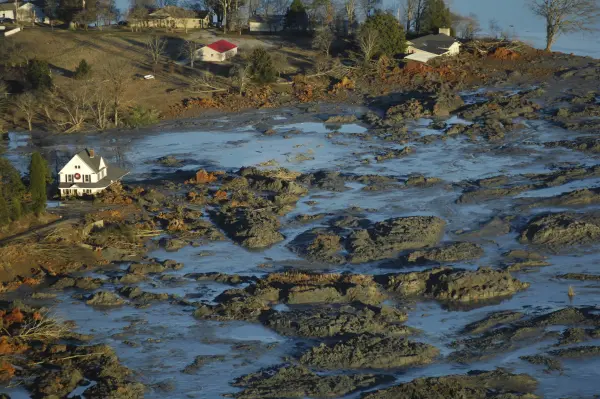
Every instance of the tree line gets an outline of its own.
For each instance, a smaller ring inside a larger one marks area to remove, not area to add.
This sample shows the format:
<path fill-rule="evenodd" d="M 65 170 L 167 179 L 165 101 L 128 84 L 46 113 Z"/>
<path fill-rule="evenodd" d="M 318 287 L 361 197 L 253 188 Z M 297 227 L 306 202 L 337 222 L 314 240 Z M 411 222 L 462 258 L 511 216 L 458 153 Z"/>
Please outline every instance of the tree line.
<path fill-rule="evenodd" d="M 26 215 L 33 214 L 37 216 L 41 215 L 46 209 L 47 197 L 47 184 L 52 182 L 50 171 L 46 161 L 39 152 L 34 152 L 31 157 L 27 176 L 22 177 L 10 161 L 5 158 L 0 158 L 0 226 L 5 226 L 12 222 L 17 221 Z"/>

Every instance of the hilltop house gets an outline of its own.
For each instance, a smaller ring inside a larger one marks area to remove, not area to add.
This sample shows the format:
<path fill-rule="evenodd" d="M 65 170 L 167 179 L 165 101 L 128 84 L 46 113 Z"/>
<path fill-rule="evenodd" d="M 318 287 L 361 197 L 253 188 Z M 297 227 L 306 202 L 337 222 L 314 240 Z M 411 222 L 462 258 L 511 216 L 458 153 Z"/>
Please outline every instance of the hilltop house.
<path fill-rule="evenodd" d="M 270 33 L 282 31 L 284 28 L 285 19 L 285 15 L 272 15 L 267 17 L 259 16 L 254 16 L 250 17 L 248 21 L 249 25 L 249 32 L 255 32 Z"/>
<path fill-rule="evenodd" d="M 14 2 L 0 3 L 0 18 L 10 18 L 11 20 L 25 23 L 44 22 L 44 15 L 42 9 L 38 6 L 31 2 L 16 3 Z"/>
<path fill-rule="evenodd" d="M 439 28 L 439 34 L 432 34 L 415 39 L 407 42 L 407 55 L 404 59 L 425 63 L 434 58 L 444 55 L 459 55 L 461 43 L 451 36 L 449 28 Z"/>
<path fill-rule="evenodd" d="M 202 61 L 210 61 L 219 62 L 224 61 L 236 55 L 239 48 L 234 44 L 225 40 L 220 40 L 203 47 L 198 50 L 198 58 Z"/>
<path fill-rule="evenodd" d="M 105 189 L 125 176 L 128 172 L 120 168 L 108 165 L 103 157 L 96 155 L 93 149 L 86 149 L 76 154 L 59 172 L 59 188 L 61 197 L 88 195 L 93 195 Z"/>
<path fill-rule="evenodd" d="M 209 11 L 193 11 L 185 10 L 181 8 L 173 6 L 167 6 L 167 7 L 156 10 L 152 12 L 148 15 L 148 27 L 164 27 L 188 29 L 208 28 L 210 21 L 210 15 Z"/>

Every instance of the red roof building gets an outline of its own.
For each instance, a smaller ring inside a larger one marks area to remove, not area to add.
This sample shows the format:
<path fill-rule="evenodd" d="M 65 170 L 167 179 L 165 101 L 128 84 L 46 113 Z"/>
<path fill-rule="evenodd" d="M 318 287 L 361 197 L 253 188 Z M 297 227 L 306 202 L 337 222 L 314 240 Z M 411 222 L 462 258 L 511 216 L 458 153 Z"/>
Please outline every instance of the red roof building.
<path fill-rule="evenodd" d="M 225 40 L 220 40 L 208 45 L 207 47 L 220 53 L 224 53 L 238 47 L 236 45 L 232 43 Z"/>

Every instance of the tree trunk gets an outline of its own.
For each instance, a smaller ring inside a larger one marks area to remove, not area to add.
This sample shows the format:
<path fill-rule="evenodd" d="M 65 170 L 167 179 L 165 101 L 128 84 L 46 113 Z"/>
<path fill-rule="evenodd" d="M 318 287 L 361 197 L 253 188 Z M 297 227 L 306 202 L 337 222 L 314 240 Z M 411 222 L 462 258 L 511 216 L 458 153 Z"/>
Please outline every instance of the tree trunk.
<path fill-rule="evenodd" d="M 226 19 L 227 15 L 226 7 L 223 7 L 223 29 L 224 33 L 227 33 L 227 21 Z"/>
<path fill-rule="evenodd" d="M 118 111 L 118 105 L 119 104 L 115 103 L 114 117 L 114 121 L 115 127 L 118 127 L 119 116 Z"/>
<path fill-rule="evenodd" d="M 32 131 L 32 123 L 31 119 L 29 119 L 27 120 L 28 124 L 28 127 L 29 131 Z"/>

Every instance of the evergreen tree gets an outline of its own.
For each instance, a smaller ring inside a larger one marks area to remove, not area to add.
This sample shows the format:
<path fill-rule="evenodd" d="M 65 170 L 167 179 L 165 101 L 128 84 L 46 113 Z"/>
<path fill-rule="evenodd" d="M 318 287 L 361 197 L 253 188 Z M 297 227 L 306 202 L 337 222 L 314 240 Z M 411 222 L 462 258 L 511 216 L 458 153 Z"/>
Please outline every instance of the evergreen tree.
<path fill-rule="evenodd" d="M 20 219 L 22 217 L 23 211 L 21 202 L 21 198 L 17 197 L 13 197 L 11 200 L 10 209 L 10 216 L 11 220 L 15 221 Z"/>
<path fill-rule="evenodd" d="M 27 82 L 29 83 L 34 90 L 46 89 L 50 89 L 53 85 L 52 78 L 49 67 L 48 62 L 36 59 L 34 59 L 29 62 L 27 66 L 26 77 Z"/>
<path fill-rule="evenodd" d="M 250 55 L 249 60 L 250 73 L 254 81 L 258 83 L 264 84 L 273 82 L 276 78 L 278 74 L 274 66 L 273 60 L 270 54 L 263 47 L 256 47 Z"/>
<path fill-rule="evenodd" d="M 25 187 L 22 181 L 20 174 L 6 158 L 0 158 L 0 194 L 6 200 L 13 198 L 23 198 L 25 191 Z"/>
<path fill-rule="evenodd" d="M 377 32 L 377 37 L 379 41 L 379 52 L 389 57 L 393 57 L 398 54 L 404 53 L 406 49 L 406 42 L 405 33 L 403 28 L 393 14 L 377 12 L 374 16 L 369 16 L 361 28 L 362 32 L 372 29 Z"/>
<path fill-rule="evenodd" d="M 0 195 L 0 226 L 2 226 L 7 225 L 10 221 L 9 211 L 7 203 L 5 199 L 4 195 Z"/>
<path fill-rule="evenodd" d="M 45 211 L 47 195 L 46 190 L 46 185 L 48 173 L 48 167 L 46 162 L 38 151 L 32 154 L 32 156 L 29 170 L 30 180 L 30 190 L 32 202 L 32 209 L 35 214 L 39 215 Z"/>
<path fill-rule="evenodd" d="M 422 21 L 423 30 L 430 33 L 438 33 L 439 28 L 451 28 L 452 24 L 452 15 L 444 0 L 427 0 L 423 16 L 423 23 Z"/>
<path fill-rule="evenodd" d="M 304 5 L 301 0 L 293 0 L 285 16 L 285 28 L 292 30 L 306 30 L 308 27 L 308 23 L 309 19 Z"/>
<path fill-rule="evenodd" d="M 74 78 L 77 79 L 84 79 L 90 76 L 91 72 L 91 67 L 87 62 L 85 59 L 82 59 L 75 70 L 74 74 Z"/>

